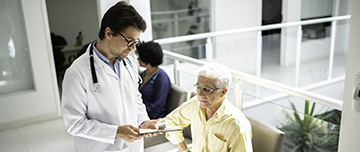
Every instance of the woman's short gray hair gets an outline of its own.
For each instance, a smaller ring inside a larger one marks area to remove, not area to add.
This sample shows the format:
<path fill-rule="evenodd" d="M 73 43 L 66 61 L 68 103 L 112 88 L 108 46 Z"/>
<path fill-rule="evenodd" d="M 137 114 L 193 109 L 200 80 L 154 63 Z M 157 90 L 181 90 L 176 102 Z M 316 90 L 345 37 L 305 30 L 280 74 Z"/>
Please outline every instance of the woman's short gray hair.
<path fill-rule="evenodd" d="M 200 68 L 198 71 L 198 77 L 201 76 L 213 78 L 216 78 L 217 80 L 214 85 L 218 88 L 229 87 L 230 83 L 231 85 L 232 76 L 228 68 L 225 66 L 221 64 L 217 63 L 209 63 L 201 67 Z"/>

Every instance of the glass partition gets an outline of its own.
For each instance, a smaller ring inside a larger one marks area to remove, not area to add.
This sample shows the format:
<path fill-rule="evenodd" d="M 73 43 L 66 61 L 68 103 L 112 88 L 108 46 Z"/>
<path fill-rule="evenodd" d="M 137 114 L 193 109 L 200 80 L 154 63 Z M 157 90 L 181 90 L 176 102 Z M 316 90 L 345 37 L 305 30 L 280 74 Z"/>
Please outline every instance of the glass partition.
<path fill-rule="evenodd" d="M 199 40 L 195 40 L 183 42 L 181 42 L 170 44 L 165 44 L 161 45 L 164 50 L 166 50 L 179 54 L 197 59 L 202 59 L 206 58 L 206 54 L 205 49 L 206 41 L 205 39 L 201 39 Z M 172 61 L 165 61 L 164 64 L 172 63 Z"/>
<path fill-rule="evenodd" d="M 24 22 L 24 19 L 20 1 L 18 0 L 0 0 L 0 65 L 0 95 L 3 95 L 16 92 L 34 89 L 33 77 L 30 59 L 30 54 Z"/>
<path fill-rule="evenodd" d="M 348 42 L 349 34 L 350 21 L 348 20 L 344 21 L 339 21 L 337 22 L 336 31 L 336 37 L 335 44 L 334 57 L 332 73 L 331 72 L 332 78 L 335 78 L 340 76 L 344 76 L 346 72 L 346 62 L 347 58 L 348 46 L 349 40 Z"/>
<path fill-rule="evenodd" d="M 189 64 L 183 63 L 180 67 L 181 69 L 179 70 L 180 84 L 181 87 L 190 92 L 194 92 L 196 91 L 193 85 L 197 83 L 197 71 L 199 68 L 199 66 L 197 66 Z"/>
<path fill-rule="evenodd" d="M 283 150 L 285 152 L 293 151 L 297 152 L 310 151 L 337 151 L 341 117 L 341 112 L 333 109 L 325 108 L 326 110 L 314 110 L 319 108 L 324 109 L 324 106 L 300 99 L 295 99 L 292 97 L 284 99 L 288 102 L 288 106 L 272 101 L 265 101 L 265 100 L 254 96 L 250 94 L 244 93 L 244 100 L 252 100 L 252 102 L 264 102 L 263 104 L 243 109 L 244 114 L 248 115 L 273 126 L 283 131 L 285 135 Z"/>

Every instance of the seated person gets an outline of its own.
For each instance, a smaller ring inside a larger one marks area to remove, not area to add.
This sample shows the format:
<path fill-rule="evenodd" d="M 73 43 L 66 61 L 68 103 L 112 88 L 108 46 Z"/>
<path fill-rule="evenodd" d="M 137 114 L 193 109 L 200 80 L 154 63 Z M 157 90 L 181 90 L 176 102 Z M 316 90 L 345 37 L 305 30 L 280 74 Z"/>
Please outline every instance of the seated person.
<path fill-rule="evenodd" d="M 166 116 L 167 106 L 167 98 L 171 88 L 171 83 L 169 78 L 165 71 L 158 67 L 163 61 L 163 54 L 161 46 L 159 44 L 152 41 L 147 42 L 139 44 L 136 49 L 136 53 L 139 55 L 138 59 L 139 65 L 146 68 L 140 75 L 144 82 L 139 86 L 139 90 L 142 95 L 143 102 L 146 106 L 146 109 L 149 117 L 152 119 L 162 118 Z"/>
<path fill-rule="evenodd" d="M 197 75 L 198 76 L 197 83 L 194 85 L 198 94 L 177 108 L 168 115 L 166 117 L 166 127 L 174 127 L 176 126 L 185 127 L 191 124 L 192 144 L 192 151 L 197 152 L 252 152 L 252 135 L 251 124 L 242 112 L 232 104 L 228 100 L 226 96 L 232 77 L 228 69 L 223 65 L 216 63 L 209 63 L 200 68 Z M 184 141 L 183 135 L 181 131 L 175 132 L 167 132 L 166 137 L 171 143 L 176 145 L 180 151 L 190 151 Z"/>

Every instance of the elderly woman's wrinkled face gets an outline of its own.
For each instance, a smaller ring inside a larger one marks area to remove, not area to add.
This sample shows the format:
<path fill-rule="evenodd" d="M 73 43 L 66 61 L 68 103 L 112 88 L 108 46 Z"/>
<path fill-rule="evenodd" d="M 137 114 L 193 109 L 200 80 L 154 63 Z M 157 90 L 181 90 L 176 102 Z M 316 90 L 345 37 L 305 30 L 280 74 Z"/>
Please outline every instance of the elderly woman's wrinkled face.
<path fill-rule="evenodd" d="M 222 102 L 227 90 L 225 89 L 227 88 L 216 88 L 215 83 L 218 80 L 215 78 L 207 77 L 203 76 L 199 76 L 196 84 L 197 98 L 198 98 L 200 102 L 200 106 L 204 108 L 217 108 L 221 106 Z"/>

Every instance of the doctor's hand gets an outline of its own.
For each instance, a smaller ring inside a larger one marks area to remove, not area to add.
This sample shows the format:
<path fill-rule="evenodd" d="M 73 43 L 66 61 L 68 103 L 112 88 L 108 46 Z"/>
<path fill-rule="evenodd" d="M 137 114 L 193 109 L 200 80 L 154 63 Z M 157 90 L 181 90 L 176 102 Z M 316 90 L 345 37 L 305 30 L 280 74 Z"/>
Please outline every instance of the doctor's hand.
<path fill-rule="evenodd" d="M 158 124 L 161 120 L 161 118 L 154 120 L 147 120 L 143 122 L 140 126 L 141 129 L 157 129 L 157 122 Z M 145 134 L 145 137 L 149 138 L 150 137 L 155 136 L 159 133 L 148 133 L 150 134 Z"/>
<path fill-rule="evenodd" d="M 139 135 L 138 132 L 139 134 L 139 129 L 131 125 L 126 125 L 122 126 L 119 126 L 117 130 L 116 137 L 118 137 L 123 139 L 131 143 L 136 140 L 142 139 L 141 138 L 145 135 Z"/>

